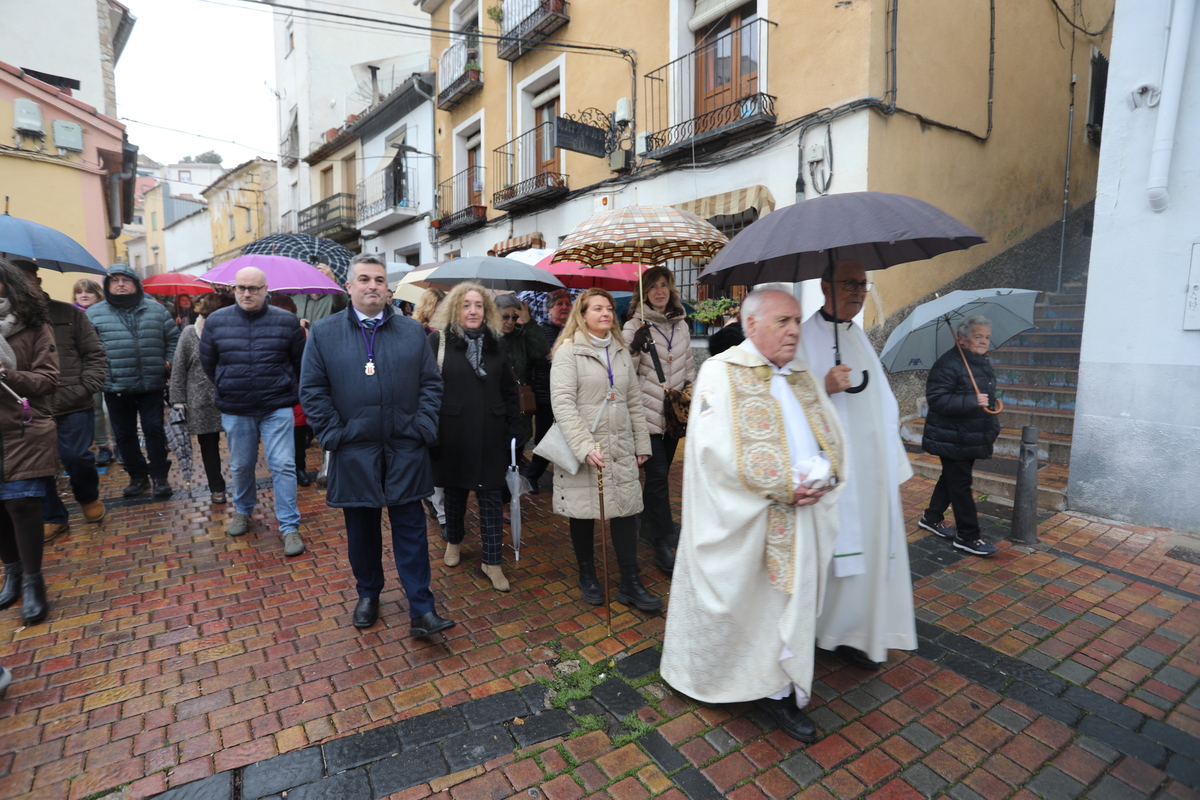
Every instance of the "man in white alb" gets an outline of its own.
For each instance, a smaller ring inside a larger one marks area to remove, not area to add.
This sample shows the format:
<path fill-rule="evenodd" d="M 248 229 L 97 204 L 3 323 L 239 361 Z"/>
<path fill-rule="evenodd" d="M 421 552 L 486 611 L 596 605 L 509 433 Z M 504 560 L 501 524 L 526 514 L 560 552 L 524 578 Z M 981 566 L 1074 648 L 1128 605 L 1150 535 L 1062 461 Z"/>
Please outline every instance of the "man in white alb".
<path fill-rule="evenodd" d="M 881 668 L 889 649 L 914 650 L 917 646 L 911 580 L 903 514 L 897 487 L 913 475 L 899 432 L 899 409 L 885 372 L 863 329 L 852 321 L 862 308 L 871 285 L 861 263 L 841 260 L 820 282 L 826 303 L 803 324 L 802 340 L 813 373 L 821 378 L 837 412 L 848 442 L 847 474 L 854 477 L 838 501 L 839 531 L 822 611 L 817 624 L 817 644 L 822 649 L 835 651 L 851 665 L 873 670 Z M 835 308 L 843 365 L 835 366 L 833 329 Z M 866 387 L 860 392 L 845 391 L 862 383 L 862 370 L 869 372 Z"/>
<path fill-rule="evenodd" d="M 695 384 L 684 467 L 682 530 L 674 575 L 661 668 L 662 675 L 674 688 L 705 703 L 754 702 L 773 716 L 784 731 L 799 741 L 814 742 L 818 732 L 801 709 L 808 703 L 813 673 L 815 627 L 837 530 L 836 497 L 842 490 L 844 451 L 841 427 L 819 377 L 809 371 L 800 342 L 801 316 L 796 300 L 784 291 L 762 290 L 751 293 L 741 306 L 747 340 L 704 363 Z"/>

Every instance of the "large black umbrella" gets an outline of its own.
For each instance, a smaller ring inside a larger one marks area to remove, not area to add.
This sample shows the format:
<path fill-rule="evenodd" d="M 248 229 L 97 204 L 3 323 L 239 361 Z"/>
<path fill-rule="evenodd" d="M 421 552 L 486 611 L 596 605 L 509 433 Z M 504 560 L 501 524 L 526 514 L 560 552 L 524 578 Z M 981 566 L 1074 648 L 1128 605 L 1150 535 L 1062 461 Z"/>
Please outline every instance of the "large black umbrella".
<path fill-rule="evenodd" d="M 283 256 L 296 259 L 314 266 L 320 263 L 327 264 L 331 269 L 338 284 L 347 283 L 349 266 L 354 253 L 333 240 L 302 233 L 281 233 L 266 236 L 243 247 L 242 255 L 257 254 Z"/>
<path fill-rule="evenodd" d="M 856 260 L 869 271 L 929 258 L 950 251 L 963 250 L 986 241 L 982 235 L 932 205 L 911 197 L 881 192 L 856 192 L 821 196 L 778 209 L 737 234 L 702 272 L 699 282 L 719 286 L 750 285 L 772 282 L 798 282 L 819 277 L 838 260 Z M 841 364 L 835 325 L 835 363 Z M 867 383 L 865 370 L 863 384 L 848 391 L 861 391 Z"/>

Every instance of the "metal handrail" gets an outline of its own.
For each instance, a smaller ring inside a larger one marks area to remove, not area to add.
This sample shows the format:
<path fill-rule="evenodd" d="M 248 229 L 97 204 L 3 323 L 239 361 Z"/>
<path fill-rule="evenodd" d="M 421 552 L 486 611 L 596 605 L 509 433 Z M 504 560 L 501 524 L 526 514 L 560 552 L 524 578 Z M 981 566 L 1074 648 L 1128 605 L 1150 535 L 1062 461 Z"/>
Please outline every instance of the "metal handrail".
<path fill-rule="evenodd" d="M 485 171 L 483 167 L 479 165 L 468 167 L 439 184 L 439 206 L 436 214 L 441 217 L 461 210 L 473 205 L 482 205 Z M 471 201 L 478 198 L 478 204 Z"/>
<path fill-rule="evenodd" d="M 438 59 L 438 90 L 439 94 L 449 88 L 462 77 L 466 70 L 466 65 L 470 63 L 480 64 L 478 29 L 471 28 L 463 31 L 461 38 L 454 42 L 442 52 Z"/>
<path fill-rule="evenodd" d="M 397 175 L 398 170 L 391 168 L 384 169 L 369 176 L 358 184 L 357 201 L 357 217 L 360 225 L 383 212 L 395 208 L 403 208 L 415 211 L 419 209 L 419 196 L 417 184 L 417 171 L 411 167 L 402 171 L 402 177 Z"/>

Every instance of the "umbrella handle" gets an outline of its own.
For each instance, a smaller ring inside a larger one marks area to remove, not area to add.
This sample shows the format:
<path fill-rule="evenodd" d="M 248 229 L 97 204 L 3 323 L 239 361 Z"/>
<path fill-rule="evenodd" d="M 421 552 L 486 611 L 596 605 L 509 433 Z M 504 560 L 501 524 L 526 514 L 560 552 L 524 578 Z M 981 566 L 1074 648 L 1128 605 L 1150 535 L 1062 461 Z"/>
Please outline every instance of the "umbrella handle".
<path fill-rule="evenodd" d="M 960 353 L 964 363 L 964 365 L 969 376 L 976 394 L 980 394 L 979 388 L 961 346 L 956 343 L 956 347 Z M 1003 401 L 998 397 L 994 398 L 998 407 L 994 410 L 986 407 L 982 410 L 988 414 L 993 416 L 998 415 L 1003 412 L 1004 408 Z"/>
<path fill-rule="evenodd" d="M 867 370 L 863 370 L 862 373 L 863 379 L 861 384 L 857 386 L 848 388 L 844 391 L 849 394 L 856 394 L 862 392 L 867 388 L 869 381 L 869 375 Z"/>

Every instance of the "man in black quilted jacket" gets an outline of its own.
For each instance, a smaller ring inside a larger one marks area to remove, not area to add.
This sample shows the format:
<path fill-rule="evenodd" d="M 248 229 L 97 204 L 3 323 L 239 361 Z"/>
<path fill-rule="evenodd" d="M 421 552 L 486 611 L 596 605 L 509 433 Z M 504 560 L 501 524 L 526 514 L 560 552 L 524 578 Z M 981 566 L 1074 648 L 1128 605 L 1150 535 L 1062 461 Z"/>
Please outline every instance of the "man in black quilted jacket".
<path fill-rule="evenodd" d="M 230 469 L 233 480 L 234 510 L 226 533 L 234 537 L 247 533 L 256 498 L 255 468 L 261 439 L 273 482 L 275 512 L 287 557 L 305 552 L 299 529 L 292 408 L 298 403 L 298 381 L 306 337 L 295 315 L 267 303 L 268 286 L 264 272 L 251 266 L 236 272 L 234 290 L 236 305 L 216 311 L 208 316 L 200 343 L 200 363 L 215 387 L 214 402 L 220 411 L 230 451 Z"/>

